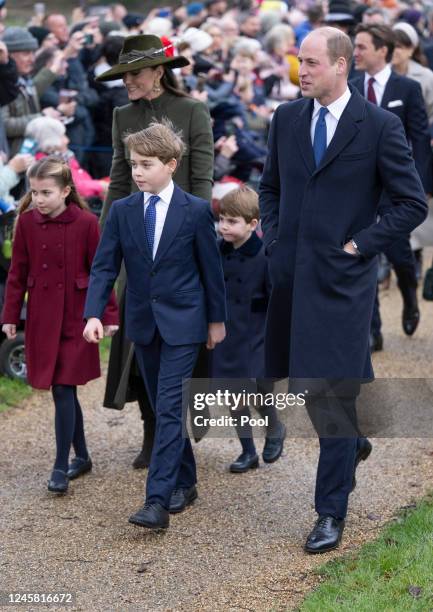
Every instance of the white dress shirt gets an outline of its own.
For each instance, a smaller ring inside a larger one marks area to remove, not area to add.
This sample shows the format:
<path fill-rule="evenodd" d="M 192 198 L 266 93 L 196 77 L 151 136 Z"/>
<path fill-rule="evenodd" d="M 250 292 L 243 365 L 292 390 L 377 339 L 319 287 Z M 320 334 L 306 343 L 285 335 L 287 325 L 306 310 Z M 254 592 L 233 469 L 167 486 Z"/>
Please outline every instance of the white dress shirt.
<path fill-rule="evenodd" d="M 155 236 L 154 234 L 153 252 L 152 257 L 154 260 L 156 254 L 162 233 L 167 213 L 174 191 L 174 184 L 172 180 L 159 194 L 154 194 L 147 192 L 143 192 L 144 202 L 144 216 L 145 216 L 150 197 L 154 195 L 158 195 L 160 199 L 155 205 L 156 215 Z M 143 240 L 147 239 L 143 234 Z"/>
<path fill-rule="evenodd" d="M 328 147 L 335 133 L 337 126 L 342 114 L 350 99 L 351 95 L 350 89 L 348 87 L 342 96 L 327 106 L 329 112 L 325 115 L 325 119 L 327 131 L 327 145 Z M 318 118 L 319 112 L 322 107 L 318 101 L 314 98 L 314 106 L 311 123 L 311 136 L 312 144 L 314 141 L 314 133 Z"/>
<path fill-rule="evenodd" d="M 373 77 L 375 80 L 373 84 L 373 88 L 376 96 L 377 105 L 381 106 L 382 101 L 385 88 L 388 81 L 391 75 L 391 68 L 389 64 L 385 64 L 387 65 L 379 72 L 375 74 L 371 74 L 365 73 L 364 82 L 364 92 L 365 98 L 367 98 L 368 88 L 368 83 L 369 79 Z"/>

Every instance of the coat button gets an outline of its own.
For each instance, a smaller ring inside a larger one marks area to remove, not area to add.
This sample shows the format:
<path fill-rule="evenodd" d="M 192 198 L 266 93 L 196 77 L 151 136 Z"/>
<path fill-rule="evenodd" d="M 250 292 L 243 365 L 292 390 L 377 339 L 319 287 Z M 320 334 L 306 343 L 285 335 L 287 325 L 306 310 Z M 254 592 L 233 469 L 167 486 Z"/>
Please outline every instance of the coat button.
<path fill-rule="evenodd" d="M 158 296 L 154 296 L 156 297 L 152 297 L 152 302 L 157 302 L 158 300 Z"/>
<path fill-rule="evenodd" d="M 150 274 L 150 276 L 154 277 L 156 275 L 156 271 L 152 271 Z"/>
<path fill-rule="evenodd" d="M 58 266 L 61 270 L 63 267 L 63 263 L 60 262 L 58 265 Z"/>
<path fill-rule="evenodd" d="M 226 282 L 228 281 L 228 277 L 226 275 L 224 278 L 225 283 Z"/>
<path fill-rule="evenodd" d="M 44 289 L 47 289 L 48 288 L 48 284 L 46 283 L 44 283 L 43 286 Z"/>
<path fill-rule="evenodd" d="M 58 283 L 57 286 L 59 289 L 63 288 L 63 284 L 62 283 Z"/>
<path fill-rule="evenodd" d="M 238 297 L 236 300 L 235 298 L 235 303 L 238 304 L 242 303 L 241 302 L 241 301 Z"/>
<path fill-rule="evenodd" d="M 47 225 L 45 224 L 43 224 L 42 227 L 42 229 L 46 230 L 47 229 Z"/>
<path fill-rule="evenodd" d="M 43 244 L 42 247 L 43 250 L 46 250 L 47 249 L 47 245 L 45 244 Z"/>
<path fill-rule="evenodd" d="M 240 283 L 242 283 L 242 279 L 241 278 L 237 278 L 237 282 Z"/>
<path fill-rule="evenodd" d="M 48 264 L 44 263 L 43 265 L 42 263 L 42 267 L 44 270 L 48 269 Z"/>

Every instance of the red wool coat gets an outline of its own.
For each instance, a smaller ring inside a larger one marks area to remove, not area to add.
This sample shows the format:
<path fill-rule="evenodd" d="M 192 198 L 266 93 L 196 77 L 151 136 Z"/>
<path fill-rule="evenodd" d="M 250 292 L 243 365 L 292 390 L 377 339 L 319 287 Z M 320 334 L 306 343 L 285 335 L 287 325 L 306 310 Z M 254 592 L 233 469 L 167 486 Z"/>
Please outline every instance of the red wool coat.
<path fill-rule="evenodd" d="M 100 369 L 98 345 L 87 343 L 82 336 L 84 328 L 83 313 L 91 265 L 99 240 L 99 229 L 97 216 L 70 203 L 66 210 L 53 220 L 33 209 L 19 215 L 13 247 L 12 261 L 7 280 L 5 303 L 2 316 L 3 323 L 18 324 L 20 320 L 20 313 L 26 290 L 28 294 L 27 315 L 25 330 L 25 341 L 28 381 L 34 388 L 49 389 L 52 384 L 81 385 L 100 376 Z M 113 293 L 103 317 L 103 325 L 118 325 L 118 313 L 115 298 Z"/>

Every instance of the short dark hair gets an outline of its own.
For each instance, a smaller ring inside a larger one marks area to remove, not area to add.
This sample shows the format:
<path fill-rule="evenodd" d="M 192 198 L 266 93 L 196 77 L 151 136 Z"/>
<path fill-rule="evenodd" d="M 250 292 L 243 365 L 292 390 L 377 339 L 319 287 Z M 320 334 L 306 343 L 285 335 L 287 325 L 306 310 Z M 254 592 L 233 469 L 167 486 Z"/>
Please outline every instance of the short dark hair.
<path fill-rule="evenodd" d="M 375 49 L 377 50 L 383 47 L 387 47 L 386 63 L 391 61 L 395 45 L 395 36 L 393 30 L 388 26 L 381 24 L 359 24 L 355 31 L 355 35 L 361 33 L 366 33 L 370 35 Z"/>

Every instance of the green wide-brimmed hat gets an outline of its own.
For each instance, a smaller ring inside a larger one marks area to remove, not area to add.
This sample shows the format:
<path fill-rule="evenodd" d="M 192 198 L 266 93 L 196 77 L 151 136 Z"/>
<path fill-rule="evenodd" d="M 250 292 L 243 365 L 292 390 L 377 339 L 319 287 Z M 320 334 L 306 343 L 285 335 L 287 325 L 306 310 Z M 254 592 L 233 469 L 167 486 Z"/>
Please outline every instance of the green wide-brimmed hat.
<path fill-rule="evenodd" d="M 155 67 L 159 65 L 166 65 L 170 68 L 181 67 L 188 65 L 189 61 L 184 56 L 169 56 L 164 52 L 169 48 L 164 46 L 159 37 L 152 35 L 136 35 L 125 38 L 123 46 L 119 56 L 119 63 L 97 77 L 95 80 L 100 81 L 107 81 L 119 79 L 124 73 L 143 69 L 147 67 Z"/>

